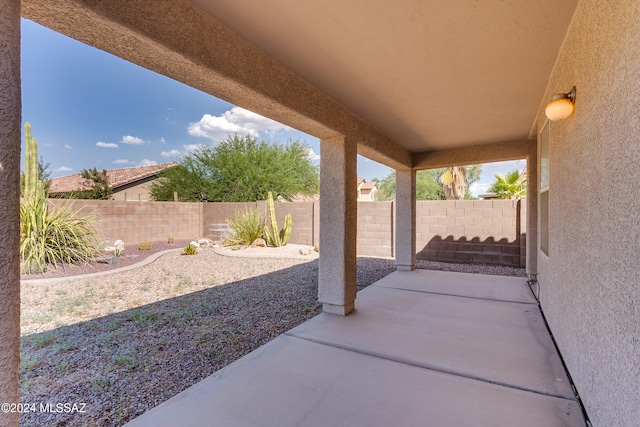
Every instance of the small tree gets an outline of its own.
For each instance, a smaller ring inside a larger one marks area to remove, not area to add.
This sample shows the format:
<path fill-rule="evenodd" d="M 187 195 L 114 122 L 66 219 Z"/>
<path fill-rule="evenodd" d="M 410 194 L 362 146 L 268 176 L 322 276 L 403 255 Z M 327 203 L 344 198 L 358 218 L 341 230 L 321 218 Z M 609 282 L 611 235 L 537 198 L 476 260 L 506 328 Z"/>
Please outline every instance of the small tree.
<path fill-rule="evenodd" d="M 269 191 L 273 192 L 274 197 L 289 200 L 299 194 L 307 195 L 317 193 L 319 186 L 319 172 L 309 157 L 309 146 L 298 141 L 290 141 L 286 144 L 259 142 L 251 135 L 240 136 L 234 135 L 212 147 L 204 146 L 185 156 L 177 167 L 166 169 L 160 174 L 160 178 L 151 184 L 150 192 L 153 200 L 160 201 L 171 201 L 176 191 L 180 201 L 203 201 L 248 202 L 266 199 Z"/>
<path fill-rule="evenodd" d="M 106 170 L 99 171 L 95 168 L 90 169 L 85 169 L 81 171 L 81 176 L 83 179 L 83 186 L 89 188 L 85 190 L 79 190 L 69 193 L 68 197 L 73 198 L 84 199 L 107 200 L 111 198 L 113 191 L 109 184 Z"/>
<path fill-rule="evenodd" d="M 440 177 L 443 187 L 443 191 L 447 199 L 452 200 L 464 200 L 466 193 L 466 169 L 463 167 L 454 166 L 446 169 Z"/>

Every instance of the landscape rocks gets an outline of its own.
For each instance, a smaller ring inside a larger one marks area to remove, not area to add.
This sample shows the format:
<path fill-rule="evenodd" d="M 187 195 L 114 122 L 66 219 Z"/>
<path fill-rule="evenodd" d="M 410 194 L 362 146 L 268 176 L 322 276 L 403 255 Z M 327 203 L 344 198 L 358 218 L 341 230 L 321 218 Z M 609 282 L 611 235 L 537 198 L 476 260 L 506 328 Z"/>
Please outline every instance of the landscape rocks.
<path fill-rule="evenodd" d="M 267 247 L 267 245 L 266 240 L 262 238 L 258 238 L 252 242 L 251 247 Z"/>
<path fill-rule="evenodd" d="M 198 239 L 197 242 L 198 243 L 200 247 L 205 248 L 214 247 L 214 242 L 211 240 L 207 238 L 200 238 L 202 239 Z"/>

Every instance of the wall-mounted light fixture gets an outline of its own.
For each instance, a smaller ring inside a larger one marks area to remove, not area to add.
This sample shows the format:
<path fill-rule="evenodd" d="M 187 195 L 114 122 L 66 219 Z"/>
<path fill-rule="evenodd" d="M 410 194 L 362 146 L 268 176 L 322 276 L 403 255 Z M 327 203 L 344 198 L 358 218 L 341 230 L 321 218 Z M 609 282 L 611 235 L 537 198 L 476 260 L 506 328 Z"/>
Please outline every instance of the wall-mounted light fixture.
<path fill-rule="evenodd" d="M 553 95 L 546 107 L 545 113 L 549 120 L 554 121 L 565 119 L 571 115 L 574 109 L 574 105 L 576 96 L 576 88 L 575 86 L 569 91 L 571 92 Z"/>

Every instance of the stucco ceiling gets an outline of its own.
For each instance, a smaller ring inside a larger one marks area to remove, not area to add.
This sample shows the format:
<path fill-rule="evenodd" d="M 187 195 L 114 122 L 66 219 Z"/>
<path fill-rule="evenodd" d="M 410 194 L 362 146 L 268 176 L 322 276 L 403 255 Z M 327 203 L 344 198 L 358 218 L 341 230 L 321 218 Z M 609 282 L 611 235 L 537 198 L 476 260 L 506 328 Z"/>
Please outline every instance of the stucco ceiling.
<path fill-rule="evenodd" d="M 416 152 L 528 138 L 543 96 L 551 70 L 578 0 L 447 0 L 405 0 L 383 1 L 361 0 L 273 0 L 248 3 L 235 0 L 192 0 L 193 3 L 312 84 L 411 151 Z"/>

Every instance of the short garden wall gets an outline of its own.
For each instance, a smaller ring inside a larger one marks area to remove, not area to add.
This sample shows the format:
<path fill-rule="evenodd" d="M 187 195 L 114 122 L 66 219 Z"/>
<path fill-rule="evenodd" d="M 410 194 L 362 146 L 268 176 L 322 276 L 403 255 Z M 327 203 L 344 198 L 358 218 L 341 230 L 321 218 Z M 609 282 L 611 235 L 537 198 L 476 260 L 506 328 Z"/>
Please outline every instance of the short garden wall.
<path fill-rule="evenodd" d="M 496 200 L 478 200 L 474 201 L 418 201 L 416 209 L 417 258 L 435 261 L 497 264 L 524 267 L 526 258 L 526 201 Z M 253 208 L 267 214 L 267 202 L 241 203 L 191 203 L 76 200 L 71 202 L 73 206 L 83 207 L 85 213 L 96 218 L 98 232 L 101 238 L 120 239 L 127 244 L 136 244 L 142 241 L 165 241 L 171 233 L 175 239 L 188 239 L 206 237 L 219 242 L 227 236 L 228 230 L 225 220 L 235 212 Z M 395 202 L 358 202 L 357 255 L 393 257 L 395 253 Z M 282 227 L 285 215 L 291 212 L 293 224 L 290 243 L 313 245 L 319 244 L 319 202 L 310 202 L 275 203 L 278 224 Z M 53 204 L 66 203 L 59 200 L 50 200 Z"/>

